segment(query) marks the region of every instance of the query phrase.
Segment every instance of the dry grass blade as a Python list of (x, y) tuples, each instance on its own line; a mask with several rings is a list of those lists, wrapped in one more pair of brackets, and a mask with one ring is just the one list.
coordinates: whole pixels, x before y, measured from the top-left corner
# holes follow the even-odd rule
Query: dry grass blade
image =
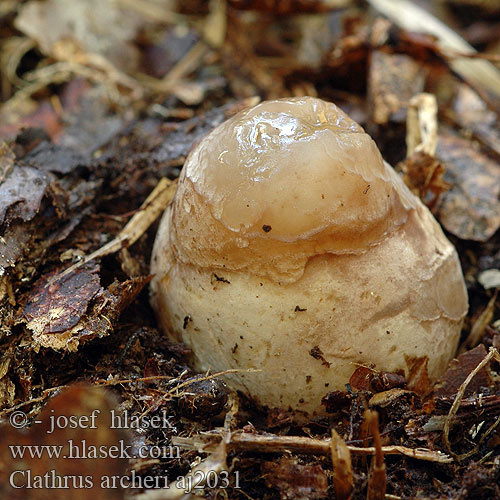
[(467, 377), (460, 387), (454, 401), (446, 418), (443, 429), (443, 442), (448, 452), (458, 461), (464, 460), (477, 452), (480, 445), (489, 434), (497, 427), (500, 422), (500, 417), (494, 422), (481, 438), (477, 445), (470, 451), (460, 456), (452, 451), (449, 439), (449, 433), (451, 425), (455, 418), (458, 409), (462, 400), (467, 387), (476, 374), (494, 358), (500, 362), (500, 353), (493, 347), (491, 347), (488, 354), (485, 357)]
[[(438, 38), (438, 45), (441, 49), (457, 52), (476, 54), (476, 50), (454, 31), (430, 13), (408, 0), (367, 0), (372, 6), (404, 29), (411, 31), (430, 34)], [(456, 58), (449, 62), (451, 68), (465, 80), (473, 85), (491, 92), (495, 96), (500, 97), (500, 71), (488, 61), (480, 59), (464, 58)]]
[(114, 253), (135, 243), (149, 227), (161, 214), (169, 204), (175, 193), (177, 183), (166, 178), (162, 178), (155, 188), (141, 206), (139, 210), (131, 219), (122, 230), (117, 237), (100, 248), (87, 256), (61, 273), (55, 276), (47, 282), (47, 286), (69, 274), (92, 260)]
[(331, 435), (332, 435), (331, 444), (331, 452), (333, 467), (334, 478), (333, 480), (336, 498), (339, 500), (347, 500), (351, 498), (354, 488), (354, 481), (352, 472), (350, 451), (346, 444), (339, 434), (332, 428)]
[(210, 50), (209, 46), (202, 40), (194, 45), (181, 60), (176, 63), (163, 79), (159, 80), (149, 78), (145, 78), (144, 81), (149, 87), (156, 91), (165, 93), (168, 92), (181, 82), (184, 77), (199, 67), (203, 58)]

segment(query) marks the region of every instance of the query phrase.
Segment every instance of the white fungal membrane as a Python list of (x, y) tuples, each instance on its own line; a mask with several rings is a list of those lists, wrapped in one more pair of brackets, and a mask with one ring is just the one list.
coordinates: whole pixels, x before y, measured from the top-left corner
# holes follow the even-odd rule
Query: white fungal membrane
[(310, 413), (321, 411), (320, 398), (331, 390), (343, 389), (359, 363), (375, 363), (378, 370), (407, 369), (408, 358), (427, 356), (430, 377), (437, 378), (455, 352), (464, 315), (467, 309), (467, 297), (457, 254), (426, 207), (405, 186), (398, 175), (383, 160), (373, 140), (355, 122), (334, 105), (315, 98), (305, 97), (265, 102), (224, 122), (199, 143), (186, 161), (172, 206), (164, 213), (153, 251), (152, 303), (166, 333), (192, 347), (194, 367), (203, 370), (260, 368), (262, 372), (228, 376), (229, 383), (263, 405), (294, 408)]

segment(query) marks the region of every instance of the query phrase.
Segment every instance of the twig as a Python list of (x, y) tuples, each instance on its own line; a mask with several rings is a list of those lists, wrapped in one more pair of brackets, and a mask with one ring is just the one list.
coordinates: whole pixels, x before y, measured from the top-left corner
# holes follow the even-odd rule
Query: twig
[(336, 498), (338, 500), (346, 500), (350, 499), (354, 488), (354, 483), (351, 464), (351, 457), (349, 449), (344, 441), (336, 431), (332, 429), (331, 434), (332, 438), (330, 443), (333, 468), (333, 480)]
[[(331, 452), (331, 439), (319, 439), (297, 436), (259, 435), (250, 433), (238, 432), (233, 432), (228, 446), (232, 449), (243, 451), (255, 451), (265, 453), (282, 453), (291, 451), (299, 454), (320, 455), (329, 456)], [(422, 448), (414, 449), (399, 445), (381, 446), (382, 452), (386, 455), (402, 455), (416, 459), (439, 463), (449, 463), (453, 461), (450, 457), (443, 453)], [(210, 439), (221, 439), (220, 431), (196, 436), (192, 438), (172, 437), (172, 444), (188, 449), (198, 449), (205, 452), (213, 449), (214, 444)], [(350, 445), (346, 445), (351, 454), (363, 456), (371, 456), (376, 454), (376, 447), (358, 447)]]
[[(225, 416), (224, 427), (222, 434), (222, 438), (215, 450), (210, 456), (203, 460), (186, 475), (180, 483), (186, 486), (181, 488), (178, 481), (172, 483), (168, 491), (149, 490), (136, 497), (139, 500), (186, 500), (194, 498), (191, 494), (192, 491), (204, 486), (206, 480), (210, 475), (219, 474), (223, 471), (227, 471), (227, 444), (230, 442), (231, 434), (230, 430), (232, 421), (239, 409), (238, 400), (236, 396), (231, 395), (231, 402), (230, 409)], [(213, 378), (213, 376), (204, 378)], [(195, 379), (198, 381), (203, 379)]]
[(151, 85), (157, 92), (168, 92), (178, 84), (184, 77), (198, 68), (203, 58), (210, 50), (209, 46), (202, 40), (195, 44), (181, 60), (175, 64), (162, 80), (155, 80)]
[(122, 384), (131, 383), (144, 382), (148, 382), (158, 380), (167, 380), (172, 381), (173, 377), (171, 376), (149, 376), (147, 377), (142, 377), (126, 379), (122, 379), (116, 380), (112, 379), (106, 380), (98, 380), (94, 382), (95, 385), (99, 385), (112, 386)]
[(483, 53), (473, 52), (464, 52), (456, 51), (449, 49), (442, 52), (442, 55), (449, 58), (465, 58), (482, 59), (496, 63), (500, 63), (500, 55), (496, 54)]
[(50, 388), (43, 391), (41, 396), (23, 402), (19, 404), (12, 407), (6, 409), (0, 412), (0, 418), (12, 412), (29, 405), (34, 403), (41, 402), (45, 399), (52, 393), (65, 387), (65, 385)]
[(196, 378), (191, 378), (181, 383), (165, 393), (162, 396), (157, 402), (140, 415), (141, 419), (156, 407), (162, 403), (168, 400), (172, 397), (181, 389), (194, 383), (207, 380), (210, 380), (224, 375), (238, 373), (246, 373), (259, 372), (262, 370), (248, 369), (231, 369), (202, 377)]
[(490, 434), (498, 425), (500, 422), (500, 416), (495, 422), (486, 432), (474, 448), (465, 454), (459, 455), (453, 452), (449, 440), (449, 433), (451, 425), (455, 418), (466, 389), (469, 384), (476, 374), (494, 358), (500, 362), (500, 356), (498, 352), (494, 347), (490, 347), (489, 353), (484, 358), (467, 377), (460, 387), (448, 414), (446, 417), (443, 428), (443, 442), (449, 454), (453, 456), (458, 461), (468, 458), (477, 452), (481, 443), (482, 443), (486, 436)]
[(384, 453), (382, 448), (378, 420), (378, 412), (371, 410), (367, 410), (365, 413), (365, 417), (369, 425), (376, 451), (375, 456), (371, 463), (367, 491), (367, 500), (384, 500), (386, 491), (386, 468), (384, 458)]
[[(226, 461), (227, 455), (225, 441), (223, 438), (216, 449), (210, 456), (203, 460), (186, 475), (183, 482), (176, 481), (170, 484), (169, 490), (155, 489), (147, 491), (134, 497), (137, 500), (187, 500), (195, 497), (191, 495), (191, 491), (198, 490), (204, 485), (207, 478), (211, 475), (218, 474), (227, 469)], [(187, 486), (184, 488), (179, 485), (183, 483)]]
[[(116, 380), (112, 378), (108, 380), (97, 380), (92, 384), (99, 386), (112, 386), (120, 384), (142, 382), (147, 382), (155, 380), (168, 380), (173, 383), (174, 379), (170, 376), (149, 376), (147, 377), (142, 377), (127, 379), (122, 379)], [(30, 399), (12, 407), (6, 409), (0, 412), (0, 418), (10, 413), (28, 405), (40, 402), (44, 400), (54, 392), (61, 390), (67, 387), (67, 384), (46, 389), (42, 393), (39, 397)]]

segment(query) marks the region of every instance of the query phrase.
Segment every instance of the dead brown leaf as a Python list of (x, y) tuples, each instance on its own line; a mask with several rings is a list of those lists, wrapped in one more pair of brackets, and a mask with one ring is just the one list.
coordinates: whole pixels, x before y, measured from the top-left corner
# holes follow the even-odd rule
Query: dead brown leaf
[[(442, 164), (433, 157), (424, 152), (419, 151), (414, 153), (398, 165), (404, 173), (404, 181), (413, 192), (418, 196), (431, 208), (436, 204), (440, 195), (451, 188), (451, 184), (447, 183), (443, 178), (445, 170)], [(428, 193), (432, 193), (432, 197), (428, 199)]]
[(97, 274), (98, 268), (95, 267), (91, 270), (81, 269), (46, 287), (48, 280), (58, 272), (53, 272), (40, 278), (33, 288), (28, 298), (28, 302), (23, 309), (23, 314), (27, 322), (27, 327), (37, 336), (63, 332), (70, 329), (78, 323), (85, 312), (91, 299), (101, 290), (99, 275)]
[[(56, 333), (45, 333), (41, 330), (34, 330), (33, 337), (33, 346), (36, 351), (41, 347), (49, 347), (56, 350), (76, 351), (80, 345), (105, 336), (112, 332), (121, 312), (129, 306), (146, 284), (151, 280), (150, 276), (131, 279), (123, 282), (114, 282), (105, 290), (101, 288), (90, 299), (86, 295), (87, 309), (79, 318), (78, 322), (71, 327)], [(60, 297), (62, 305), (69, 298)], [(45, 318), (42, 318), (44, 325)], [(51, 284), (48, 288), (55, 285)]]
[(320, 465), (300, 465), (295, 459), (283, 458), (276, 462), (263, 462), (261, 467), (263, 475), (268, 485), (278, 489), (282, 500), (311, 500), (323, 498), (327, 496), (328, 481), (325, 473)]
[[(106, 457), (100, 451), (110, 451), (113, 446), (130, 451), (128, 434), (124, 429), (111, 429), (111, 411), (117, 407), (117, 401), (106, 391), (101, 388), (81, 385), (74, 385), (52, 398), (27, 432), (22, 432), (9, 425), (4, 425), (0, 434), (0, 497), (5, 500), (52, 500), (57, 496), (56, 491), (63, 491), (65, 497), (77, 500), (86, 500), (90, 497), (97, 500), (123, 499), (123, 490), (119, 488), (101, 488), (101, 478), (116, 475), (120, 477), (125, 475), (128, 463), (126, 453), (116, 458)], [(41, 456), (31, 455), (29, 450), (41, 450)], [(96, 458), (89, 458), (92, 449), (98, 450)], [(18, 413), (16, 422), (20, 422), (24, 414)], [(73, 425), (69, 425), (69, 418), (73, 419)], [(95, 413), (95, 421), (89, 418)], [(45, 485), (37, 488), (36, 484)]]
[[(482, 343), (475, 348), (460, 355), (450, 363), (450, 366), (442, 378), (438, 388), (435, 391), (435, 397), (451, 397), (455, 395), (462, 384), (474, 368), (484, 359), (487, 354), (486, 349)], [(463, 396), (467, 396), (480, 392), (481, 387), (489, 387), (492, 382), (492, 379), (488, 367), (483, 367), (474, 377), (470, 382), (465, 391)]]
[(431, 382), (428, 376), (427, 365), (428, 367), (428, 357), (422, 357), (418, 358), (407, 356), (405, 354), (405, 361), (408, 368), (407, 383), (408, 389), (420, 395), (425, 395), (429, 393), (431, 389)]

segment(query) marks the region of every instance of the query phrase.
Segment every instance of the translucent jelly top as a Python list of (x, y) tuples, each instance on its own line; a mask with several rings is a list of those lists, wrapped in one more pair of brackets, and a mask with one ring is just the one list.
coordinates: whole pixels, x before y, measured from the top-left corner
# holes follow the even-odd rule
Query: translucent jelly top
[[(230, 268), (252, 267), (255, 260), (261, 265), (268, 255), (273, 262), (270, 267), (283, 269), (278, 274), (285, 272), (286, 263), (276, 264), (277, 259), (296, 261), (321, 253), (354, 253), (379, 242), (406, 221), (408, 210), (416, 207), (417, 201), (390, 166), (384, 162), (374, 142), (359, 125), (333, 104), (312, 97), (302, 97), (263, 102), (251, 109), (242, 111), (213, 130), (191, 153), (184, 167), (173, 208), (173, 241), (179, 257), (202, 264), (206, 257), (212, 256)], [(247, 248), (247, 257), (241, 252)]]

